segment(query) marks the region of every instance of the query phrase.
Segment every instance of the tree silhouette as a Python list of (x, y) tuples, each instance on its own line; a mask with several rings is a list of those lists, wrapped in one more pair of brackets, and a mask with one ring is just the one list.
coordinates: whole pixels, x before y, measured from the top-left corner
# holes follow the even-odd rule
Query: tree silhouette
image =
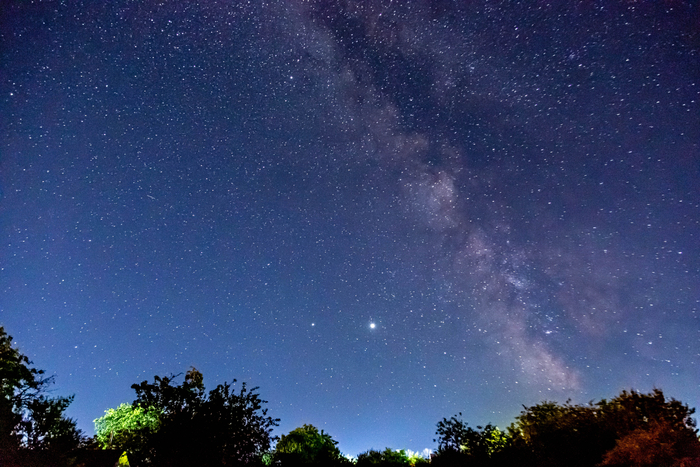
[(484, 427), (478, 426), (474, 429), (470, 427), (461, 419), (462, 413), (449, 419), (445, 418), (437, 424), (436, 433), (439, 437), (434, 441), (438, 442), (438, 449), (433, 458), (433, 463), (440, 465), (487, 465), (492, 457), (502, 450), (508, 442), (506, 434), (493, 425), (488, 424)]
[(356, 465), (359, 467), (369, 467), (373, 466), (382, 467), (396, 467), (403, 466), (407, 467), (411, 465), (409, 458), (405, 451), (401, 450), (398, 451), (387, 448), (383, 451), (371, 450), (362, 453), (358, 455)]
[(700, 467), (700, 443), (695, 435), (688, 430), (679, 429), (667, 421), (652, 421), (648, 426), (634, 430), (616, 442), (616, 446), (605, 454), (601, 466), (656, 467), (689, 466), (693, 465)]
[[(695, 410), (674, 399), (667, 400), (660, 389), (654, 389), (650, 394), (623, 391), (615, 398), (585, 405), (574, 405), (568, 402), (562, 405), (552, 402), (546, 402), (524, 409), (509, 430), (513, 439), (508, 451), (511, 459), (517, 459), (520, 465), (531, 465), (541, 467), (565, 465), (575, 467), (592, 467), (604, 461), (609, 465), (646, 465), (641, 453), (656, 449), (656, 462), (671, 465), (685, 457), (695, 456), (698, 440), (694, 421), (691, 417)], [(672, 448), (661, 442), (669, 436), (674, 440)]]
[(49, 459), (52, 464), (59, 465), (67, 462), (67, 454), (81, 444), (83, 437), (73, 420), (65, 417), (65, 411), (72, 401), (73, 397), (60, 397), (50, 398), (45, 395), (48, 387), (54, 382), (52, 377), (43, 377), (44, 371), (33, 368), (31, 361), (17, 349), (12, 346), (12, 337), (6, 333), (4, 327), (0, 326), (0, 466), (25, 465), (48, 465)]
[(271, 442), (275, 439), (271, 436), (272, 429), (278, 421), (267, 416), (267, 410), (261, 407), (267, 402), (260, 399), (256, 388), (250, 389), (243, 382), (238, 393), (231, 388), (236, 381), (220, 384), (207, 395), (203, 383), (203, 375), (193, 368), (185, 374), (184, 382), (179, 385), (173, 383), (177, 375), (166, 377), (155, 376), (153, 383), (145, 382), (132, 385), (137, 397), (133, 404), (134, 410), (141, 409), (146, 413), (159, 414), (158, 428), (142, 430), (141, 424), (137, 428), (137, 432), (123, 438), (128, 441), (119, 448), (127, 450), (130, 464), (134, 466), (151, 465), (155, 466), (228, 465), (252, 465), (260, 462), (261, 454), (270, 449)]
[(281, 437), (272, 456), (274, 462), (285, 467), (304, 466), (333, 466), (350, 464), (348, 460), (344, 458), (337, 447), (337, 442), (328, 434), (311, 425), (305, 425), (295, 429), (288, 434)]

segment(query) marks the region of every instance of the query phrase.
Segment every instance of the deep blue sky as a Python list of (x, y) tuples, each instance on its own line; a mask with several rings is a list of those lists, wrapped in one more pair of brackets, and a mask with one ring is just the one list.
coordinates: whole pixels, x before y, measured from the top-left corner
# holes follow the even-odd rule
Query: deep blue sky
[(656, 387), (696, 408), (700, 404), (700, 13), (697, 2), (665, 1), (616, 2), (380, 1), (167, 2), (119, 1), (4, 2), (0, 12), (0, 322), (37, 366), (56, 376), (56, 394), (76, 396), (69, 413), (87, 433), (104, 410), (133, 400), (132, 383), (197, 367), (209, 388), (234, 378), (258, 387), (273, 416), (281, 418), (277, 436), (308, 422), (331, 433), (345, 453), (355, 455), (369, 448), (432, 449), (436, 422), (460, 411), (471, 425), (493, 422), (505, 428), (525, 405), (547, 400), (583, 402), (615, 395), (625, 387), (646, 391)]

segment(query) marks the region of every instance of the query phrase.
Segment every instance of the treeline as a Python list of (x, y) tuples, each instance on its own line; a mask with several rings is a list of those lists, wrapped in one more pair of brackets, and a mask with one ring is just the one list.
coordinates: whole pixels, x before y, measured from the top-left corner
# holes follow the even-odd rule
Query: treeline
[(365, 451), (354, 458), (343, 457), (331, 435), (310, 425), (304, 425), (278, 438), (272, 434), (279, 421), (269, 416), (255, 388), (249, 389), (244, 383), (235, 391), (235, 381), (221, 384), (207, 392), (203, 384), (203, 375), (193, 368), (182, 375), (162, 377), (132, 385), (136, 395), (135, 401), (106, 411), (105, 415), (95, 420), (95, 437), (86, 437), (65, 414), (72, 397), (48, 397), (47, 389), (52, 382), (12, 345), (12, 339), (0, 325), (0, 467), (27, 466), (88, 467), (102, 465), (159, 466), (360, 466), (413, 466), (430, 463), (438, 467), (462, 466), (583, 467), (611, 466), (628, 467), (700, 467), (700, 445), (692, 408), (674, 399), (667, 400), (660, 389), (647, 394), (624, 391), (614, 398), (582, 405), (546, 401), (525, 409), (504, 432), (491, 425), (471, 427), (458, 415), (438, 421), (436, 429), (437, 450), (427, 459), (415, 453), (389, 449)]

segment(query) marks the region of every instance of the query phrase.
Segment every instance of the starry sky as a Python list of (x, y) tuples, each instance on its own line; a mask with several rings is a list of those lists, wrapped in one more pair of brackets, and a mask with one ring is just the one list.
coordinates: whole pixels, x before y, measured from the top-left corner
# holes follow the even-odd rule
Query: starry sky
[(700, 404), (700, 9), (696, 1), (282, 0), (269, 1), (3, 1), (0, 12), (0, 323), (37, 366), (56, 376), (55, 395), (76, 394), (68, 413), (88, 435), (105, 409), (134, 400), (132, 383), (198, 368), (208, 388), (235, 378), (257, 387), (272, 416), (281, 418), (277, 436), (308, 422), (332, 434), (344, 453), (354, 455), (371, 448), (434, 449), (435, 423), (460, 411), (468, 423), (507, 426), (523, 407), (544, 400), (583, 402), (612, 397), (625, 387), (648, 391), (655, 387), (695, 408)]

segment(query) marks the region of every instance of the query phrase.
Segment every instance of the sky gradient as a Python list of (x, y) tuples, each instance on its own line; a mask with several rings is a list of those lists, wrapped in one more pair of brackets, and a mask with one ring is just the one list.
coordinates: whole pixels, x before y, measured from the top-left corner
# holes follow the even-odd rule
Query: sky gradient
[(661, 390), (693, 407), (700, 406), (700, 14), (697, 1), (636, 2), (374, 1), (112, 1), (9, 1), (0, 10), (0, 323), (37, 366), (56, 376), (55, 394), (76, 396), (68, 412), (89, 435), (104, 410), (135, 399), (131, 384), (197, 367), (209, 389), (233, 378), (258, 387), (273, 416), (282, 420), (276, 436), (308, 422), (333, 435), (344, 453), (354, 455), (371, 448), (432, 449), (436, 423), (461, 411), (472, 426), (491, 422), (503, 428), (527, 405), (546, 400), (582, 402), (616, 395), (621, 389)]

